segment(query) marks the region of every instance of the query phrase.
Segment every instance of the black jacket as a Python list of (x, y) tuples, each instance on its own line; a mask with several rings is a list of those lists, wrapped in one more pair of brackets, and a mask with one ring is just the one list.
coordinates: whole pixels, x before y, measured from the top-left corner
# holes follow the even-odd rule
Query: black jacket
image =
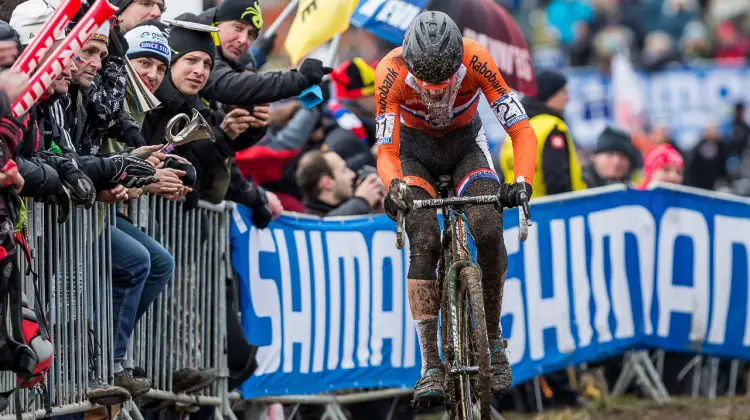
[(87, 122), (90, 140), (94, 144), (101, 146), (103, 139), (109, 137), (121, 140), (132, 147), (140, 147), (146, 144), (140, 134), (140, 128), (137, 123), (125, 109), (125, 94), (127, 87), (127, 79), (125, 65), (125, 58), (114, 54), (110, 49), (111, 54), (106, 60), (101, 71), (96, 76), (92, 86), (86, 93), (86, 100), (84, 104), (88, 117)]
[(304, 203), (306, 209), (306, 213), (316, 215), (322, 217), (353, 216), (370, 214), (372, 210), (365, 199), (358, 197), (354, 197), (337, 206), (332, 206), (317, 199), (309, 200), (305, 200)]
[[(215, 63), (206, 85), (201, 92), (201, 97), (227, 105), (246, 106), (273, 102), (297, 96), (303, 91), (311, 86), (307, 79), (295, 70), (284, 72), (269, 72), (260, 74), (256, 73), (246, 72), (244, 66), (226, 59), (221, 53), (219, 48)], [(210, 24), (213, 19), (215, 7), (202, 13), (199, 17), (202, 23)]]
[[(197, 141), (175, 149), (175, 153), (185, 157), (194, 165), (197, 175), (197, 181), (192, 195), (188, 196), (188, 201), (194, 205), (200, 199), (215, 202), (231, 197), (235, 202), (238, 195), (247, 197), (248, 189), (253, 189), (241, 176), (233, 161), (234, 153), (237, 149), (248, 147), (261, 139), (266, 130), (249, 130), (233, 141), (219, 128), (224, 115), (210, 110), (197, 96), (187, 97), (181, 94), (173, 84), (169, 72), (155, 94), (162, 103), (160, 107), (147, 114), (144, 120), (141, 133), (148, 144), (163, 144), (167, 121), (181, 112), (192, 116), (192, 109), (196, 109), (211, 127), (216, 141)], [(248, 199), (239, 201), (252, 207), (254, 196)]]
[(92, 181), (96, 189), (100, 191), (113, 188), (116, 184), (111, 181), (118, 172), (117, 166), (102, 155), (81, 154), (78, 150), (84, 150), (86, 146), (76, 142), (84, 140), (82, 124), (73, 124), (77, 121), (85, 121), (86, 114), (84, 109), (73, 109), (72, 99), (67, 95), (57, 95), (47, 99), (38, 105), (38, 124), (44, 140), (42, 149), (47, 150), (53, 147), (53, 144), (58, 146), (66, 157), (75, 160), (77, 165)]

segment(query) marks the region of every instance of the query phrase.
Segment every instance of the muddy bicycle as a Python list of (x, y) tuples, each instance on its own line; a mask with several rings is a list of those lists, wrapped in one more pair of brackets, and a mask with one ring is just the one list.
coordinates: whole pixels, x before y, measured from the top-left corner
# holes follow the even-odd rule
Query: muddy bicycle
[[(451, 176), (439, 176), (439, 199), (414, 200), (413, 209), (440, 209), (443, 217), (443, 227), (441, 237), (441, 254), (438, 266), (438, 282), (441, 299), (440, 308), (440, 330), (444, 359), (446, 407), (452, 420), (489, 420), (491, 414), (490, 401), (491, 397), (489, 347), (486, 325), (481, 274), (480, 270), (474, 261), (469, 246), (469, 228), (465, 208), (475, 205), (495, 205), (502, 210), (503, 204), (499, 195), (464, 197), (451, 196), (452, 188)], [(531, 224), (526, 197), (522, 197), (523, 205), (519, 210), (519, 239), (524, 242), (528, 233), (528, 228)], [(405, 213), (399, 212), (397, 219), (397, 248), (402, 249), (404, 245), (404, 229)], [(516, 181), (523, 184), (523, 178)]]

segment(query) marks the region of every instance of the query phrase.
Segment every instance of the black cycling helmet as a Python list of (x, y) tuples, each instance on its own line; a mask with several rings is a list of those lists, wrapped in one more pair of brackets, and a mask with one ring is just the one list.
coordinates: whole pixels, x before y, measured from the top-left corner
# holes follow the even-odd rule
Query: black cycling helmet
[(420, 14), (407, 30), (403, 44), (403, 56), (408, 70), (419, 80), (429, 83), (438, 83), (447, 80), (457, 72), (463, 60), (463, 40), (461, 32), (458, 26), (447, 14), (437, 11), (427, 11)]

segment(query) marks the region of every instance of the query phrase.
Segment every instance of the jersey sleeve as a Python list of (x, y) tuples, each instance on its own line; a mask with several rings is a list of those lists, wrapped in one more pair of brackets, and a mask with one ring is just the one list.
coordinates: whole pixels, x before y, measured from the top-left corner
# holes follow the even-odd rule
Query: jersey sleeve
[(377, 167), (379, 176), (388, 188), (392, 180), (403, 177), (400, 158), (400, 109), (401, 99), (399, 83), (400, 73), (400, 67), (387, 57), (379, 63), (376, 70), (375, 83), (375, 98), (377, 103), (376, 124)]
[[(493, 112), (506, 131), (510, 135), (513, 147), (513, 157), (516, 177), (523, 176), (528, 184), (533, 184), (537, 154), (537, 138), (528, 120), (528, 116), (519, 98), (509, 87), (500, 73), (496, 64), (487, 49), (474, 41), (465, 40), (465, 63), (469, 75), (480, 87), (488, 101)], [(505, 182), (515, 182), (506, 178)]]

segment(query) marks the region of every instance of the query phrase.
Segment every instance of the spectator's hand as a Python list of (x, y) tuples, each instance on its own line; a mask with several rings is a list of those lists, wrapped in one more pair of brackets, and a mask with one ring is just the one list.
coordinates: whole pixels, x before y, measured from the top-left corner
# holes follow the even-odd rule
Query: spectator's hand
[(59, 174), (63, 177), (63, 183), (70, 192), (71, 198), (74, 204), (78, 205), (82, 205), (87, 209), (92, 208), (96, 200), (96, 190), (93, 181), (81, 171), (78, 170), (63, 174)]
[[(149, 146), (142, 146), (135, 149), (130, 152), (130, 155), (146, 160), (152, 163), (156, 160), (160, 161), (163, 160), (164, 154), (156, 152), (164, 146), (162, 145), (151, 145)], [(156, 166), (156, 164), (153, 165)]]
[(158, 181), (159, 179), (156, 173), (156, 169), (147, 162), (134, 156), (129, 156), (118, 155), (107, 158), (110, 162), (114, 163), (117, 172), (111, 180), (111, 182), (123, 185), (128, 188), (138, 188)]
[(11, 103), (15, 101), (28, 87), (29, 78), (23, 74), (9, 70), (0, 72), (0, 92), (4, 92), (8, 97)]
[(125, 33), (115, 26), (110, 31), (109, 35), (109, 39), (108, 50), (110, 55), (118, 56), (125, 58), (127, 52), (129, 48), (129, 45), (125, 37)]
[(22, 191), (25, 184), (25, 180), (19, 171), (18, 173), (16, 173), (13, 179), (13, 184), (16, 190), (16, 191), (20, 193)]
[(164, 167), (179, 170), (185, 174), (180, 176), (182, 182), (185, 187), (192, 187), (197, 181), (197, 172), (194, 166), (187, 160), (181, 157), (168, 154), (164, 162)]
[(133, 188), (127, 189), (127, 199), (129, 200), (133, 200), (137, 199), (142, 195), (145, 193), (144, 188)]
[(357, 188), (354, 195), (364, 199), (369, 205), (373, 210), (379, 206), (386, 194), (386, 190), (382, 182), (377, 174), (371, 174), (365, 178)]
[(270, 35), (262, 35), (254, 42), (254, 46), (258, 47), (262, 51), (268, 56), (273, 51), (278, 34), (278, 32), (275, 32)]
[(16, 179), (19, 175), (17, 164), (13, 160), (9, 160), (5, 165), (0, 172), (0, 187), (4, 188), (16, 184)]
[(273, 220), (279, 217), (283, 212), (283, 206), (277, 195), (271, 192), (266, 192), (266, 197), (268, 201), (268, 205), (271, 211), (271, 219)]
[(148, 192), (164, 196), (171, 196), (181, 192), (184, 186), (180, 178), (185, 175), (184, 171), (172, 169), (157, 169), (156, 173), (159, 178), (158, 182), (149, 185), (147, 189)]
[(263, 128), (268, 126), (271, 120), (270, 107), (267, 105), (257, 105), (253, 107), (252, 117), (254, 118), (254, 121), (249, 124), (253, 128)]
[(0, 41), (0, 67), (9, 67), (13, 64), (16, 59), (19, 52), (16, 45), (15, 41), (10, 40), (8, 41)]
[(255, 117), (252, 116), (249, 111), (239, 108), (235, 108), (227, 114), (221, 124), (222, 131), (225, 132), (230, 139), (234, 140), (251, 127), (251, 123), (255, 122)]
[(100, 201), (111, 204), (114, 204), (122, 202), (128, 199), (128, 192), (126, 188), (121, 185), (117, 185), (114, 189), (101, 191), (98, 198)]
[(58, 189), (51, 195), (46, 197), (44, 201), (50, 203), (57, 204), (58, 214), (57, 222), (60, 224), (65, 223), (69, 218), (72, 208), (72, 202), (69, 190), (61, 182)]
[(308, 58), (304, 60), (299, 69), (299, 73), (309, 82), (309, 86), (319, 85), (322, 81), (324, 76), (334, 70), (332, 68), (323, 66), (323, 63), (319, 59)]

